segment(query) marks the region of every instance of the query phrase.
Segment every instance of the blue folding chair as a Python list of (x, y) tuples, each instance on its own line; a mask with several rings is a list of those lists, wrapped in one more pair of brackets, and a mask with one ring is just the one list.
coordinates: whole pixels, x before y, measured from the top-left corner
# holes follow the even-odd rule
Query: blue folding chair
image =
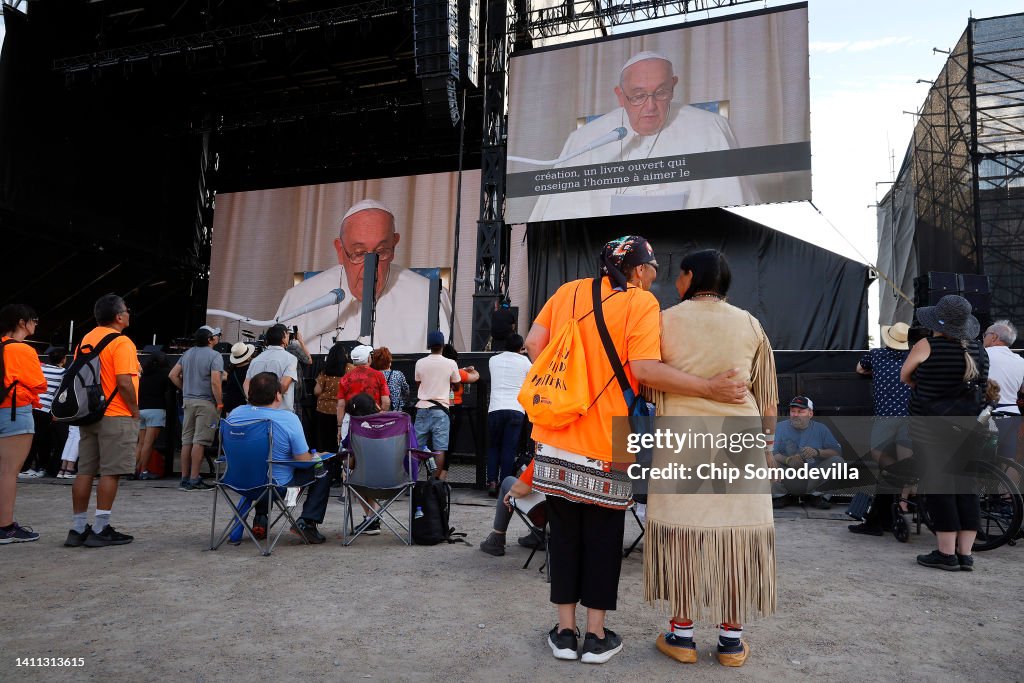
[[(275, 537), (271, 532), (282, 518), (292, 525), (297, 523), (286, 500), (286, 487), (274, 482), (272, 468), (274, 464), (300, 468), (315, 467), (316, 461), (273, 460), (273, 423), (269, 418), (232, 423), (227, 420), (220, 421), (221, 451), (216, 461), (215, 495), (211, 524), (211, 550), (216, 550), (227, 540), (238, 544), (246, 532), (264, 556), (269, 556), (287, 527), (282, 523)], [(250, 509), (263, 500), (268, 501), (268, 517), (276, 513), (267, 525), (265, 543), (257, 538), (247, 518)], [(220, 535), (216, 536), (217, 502), (222, 495), (227, 502), (233, 515)], [(300, 495), (312, 482), (298, 487)], [(309, 543), (300, 535), (304, 543)]]

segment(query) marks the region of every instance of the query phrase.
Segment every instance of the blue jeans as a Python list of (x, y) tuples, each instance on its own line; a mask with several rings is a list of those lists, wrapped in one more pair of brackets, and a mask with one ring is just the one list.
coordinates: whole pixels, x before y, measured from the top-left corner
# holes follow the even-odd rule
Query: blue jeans
[(428, 446), (428, 436), (430, 449), (435, 452), (446, 452), (448, 448), (450, 423), (449, 418), (444, 411), (434, 408), (421, 408), (417, 410), (415, 421), (415, 432), (420, 448), (426, 450)]
[[(496, 410), (488, 413), (488, 443), (487, 482), (493, 482), (500, 481), (517, 474), (513, 470), (516, 451), (525, 414), (515, 410)], [(499, 463), (500, 465), (500, 479), (499, 475)]]

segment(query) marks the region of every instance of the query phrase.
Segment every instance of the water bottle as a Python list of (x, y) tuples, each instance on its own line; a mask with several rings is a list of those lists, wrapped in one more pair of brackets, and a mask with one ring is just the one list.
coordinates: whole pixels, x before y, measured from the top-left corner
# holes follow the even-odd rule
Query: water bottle
[(434, 456), (430, 456), (425, 462), (428, 474), (432, 476), (436, 472), (437, 466)]
[(417, 506), (414, 514), (414, 518), (417, 519), (424, 517), (424, 513), (421, 506)]

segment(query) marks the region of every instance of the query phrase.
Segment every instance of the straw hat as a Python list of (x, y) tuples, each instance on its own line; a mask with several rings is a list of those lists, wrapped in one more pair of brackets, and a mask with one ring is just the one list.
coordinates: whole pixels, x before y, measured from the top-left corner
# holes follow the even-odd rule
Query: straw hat
[(909, 350), (908, 340), (909, 330), (909, 325), (903, 322), (899, 322), (892, 325), (883, 325), (881, 329), (881, 338), (884, 345), (890, 349), (899, 350)]
[(230, 364), (237, 365), (246, 362), (252, 357), (255, 352), (255, 346), (242, 342), (236, 342), (231, 348)]

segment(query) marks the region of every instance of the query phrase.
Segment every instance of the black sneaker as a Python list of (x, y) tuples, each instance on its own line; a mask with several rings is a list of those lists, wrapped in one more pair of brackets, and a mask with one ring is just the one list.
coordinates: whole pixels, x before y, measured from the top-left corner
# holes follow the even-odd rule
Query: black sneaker
[(884, 532), (882, 528), (865, 523), (849, 525), (848, 526), (849, 531), (856, 534), (875, 536), (882, 536)]
[(182, 479), (179, 484), (179, 490), (186, 491), (191, 490), (192, 485), (190, 481)]
[(480, 545), (480, 550), (493, 556), (505, 556), (505, 536), (492, 531)]
[(310, 544), (323, 544), (327, 539), (318, 531), (316, 523), (311, 521), (300, 518), (291, 530), (294, 534), (302, 536)]
[(31, 542), (39, 539), (39, 534), (35, 532), (29, 527), (23, 527), (14, 522), (7, 531), (0, 529), (0, 544)]
[(91, 532), (91, 526), (86, 524), (84, 531), (80, 533), (75, 531), (74, 529), (69, 530), (67, 538), (63, 545), (66, 547), (78, 547), (82, 546), (84, 542)]
[(549, 631), (547, 640), (555, 658), (563, 660), (577, 660), (578, 656), (577, 652), (578, 648), (578, 633), (569, 628), (559, 631), (557, 625)]
[(356, 528), (356, 532), (365, 535), (371, 536), (380, 534), (380, 521), (376, 518), (371, 522), (369, 517), (364, 517), (363, 522)]
[(815, 496), (814, 508), (821, 510), (827, 510), (831, 509), (831, 502), (823, 496)]
[(955, 554), (949, 555), (942, 553), (936, 549), (926, 555), (917, 555), (917, 563), (923, 566), (940, 569), (948, 571), (960, 571), (961, 567)]
[(209, 491), (214, 489), (215, 487), (207, 483), (201, 479), (197, 481), (193, 481), (188, 483), (188, 488), (185, 490), (192, 491)]
[(974, 565), (974, 560), (973, 555), (961, 555), (957, 552), (956, 557), (961, 571), (973, 571)]
[(622, 642), (620, 637), (609, 629), (605, 628), (605, 635), (604, 639), (598, 639), (595, 634), (589, 632), (585, 634), (580, 660), (585, 663), (600, 664), (605, 663), (622, 649)]
[(111, 525), (107, 525), (99, 534), (92, 529), (83, 542), (84, 547), (101, 547), (113, 545), (122, 545), (130, 543), (134, 540), (133, 536), (128, 535), (117, 532)]
[(531, 549), (543, 549), (543, 535), (541, 535), (541, 539), (538, 539), (538, 535), (531, 532), (523, 536), (518, 539), (518, 544), (523, 547)]
[(262, 540), (266, 539), (268, 522), (268, 515), (256, 514), (253, 521), (252, 528), (253, 534), (257, 540)]

